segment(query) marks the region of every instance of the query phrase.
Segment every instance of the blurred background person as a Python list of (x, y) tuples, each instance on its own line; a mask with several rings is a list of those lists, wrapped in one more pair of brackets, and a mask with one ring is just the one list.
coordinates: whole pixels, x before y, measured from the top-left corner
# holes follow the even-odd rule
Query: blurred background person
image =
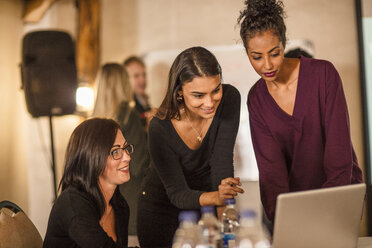
[(138, 197), (140, 190), (140, 185), (144, 177), (144, 173), (150, 162), (147, 146), (147, 135), (144, 127), (141, 123), (140, 115), (135, 107), (136, 105), (133, 96), (132, 90), (127, 72), (123, 66), (117, 63), (107, 63), (101, 67), (96, 80), (97, 90), (95, 107), (93, 113), (94, 116), (100, 117), (113, 118), (119, 122), (122, 131), (127, 140), (136, 147), (136, 152), (132, 155), (130, 172), (131, 180), (127, 183), (120, 186), (120, 191), (127, 201), (130, 209), (130, 216), (128, 230), (130, 236), (129, 245), (137, 245), (136, 239), (137, 207)]
[(314, 54), (314, 47), (313, 43), (309, 40), (305, 39), (300, 39), (298, 40), (291, 40), (287, 41), (287, 42), (284, 53), (284, 57), (287, 58), (300, 58), (300, 56), (303, 56), (309, 58), (313, 58)]
[(124, 66), (128, 73), (131, 86), (132, 87), (134, 100), (136, 104), (136, 108), (139, 113), (141, 117), (142, 123), (146, 128), (149, 122), (155, 113), (156, 111), (152, 109), (149, 103), (149, 98), (145, 91), (146, 91), (147, 84), (146, 71), (146, 67), (144, 61), (140, 57), (136, 56), (129, 56), (123, 63)]
[(84, 248), (101, 247), (120, 248), (127, 247), (128, 239), (128, 231), (129, 209), (127, 202), (119, 192), (118, 185), (130, 181), (129, 164), (134, 147), (125, 140), (118, 123), (111, 119), (92, 118), (83, 122), (72, 132), (66, 151), (64, 172), (59, 187), (62, 191), (55, 203), (50, 214), (48, 225), (43, 247), (79, 247)]

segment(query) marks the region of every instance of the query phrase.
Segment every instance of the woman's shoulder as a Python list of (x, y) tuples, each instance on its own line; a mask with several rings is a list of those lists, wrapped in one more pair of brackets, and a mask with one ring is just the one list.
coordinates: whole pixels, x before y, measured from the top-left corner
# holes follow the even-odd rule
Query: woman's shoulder
[(228, 84), (222, 84), (223, 90), (222, 106), (223, 105), (232, 105), (232, 107), (236, 107), (238, 105), (240, 106), (241, 97), (240, 93), (237, 88), (232, 85)]
[(54, 207), (54, 209), (55, 207), (57, 212), (63, 212), (67, 215), (71, 217), (87, 212), (91, 212), (95, 209), (93, 200), (91, 199), (87, 193), (80, 190), (72, 186), (70, 186), (62, 192), (55, 202)]
[(336, 71), (336, 69), (333, 63), (328, 60), (324, 59), (309, 58), (305, 57), (301, 57), (301, 66), (303, 66), (306, 68), (304, 69), (309, 69), (319, 71), (319, 70)]
[(170, 120), (166, 119), (160, 119), (159, 117), (155, 116), (154, 116), (150, 122), (149, 125), (148, 132), (150, 136), (155, 134), (159, 134), (164, 135), (168, 134), (170, 130)]
[(227, 96), (236, 97), (240, 97), (240, 94), (237, 88), (230, 84), (222, 84), (224, 95)]

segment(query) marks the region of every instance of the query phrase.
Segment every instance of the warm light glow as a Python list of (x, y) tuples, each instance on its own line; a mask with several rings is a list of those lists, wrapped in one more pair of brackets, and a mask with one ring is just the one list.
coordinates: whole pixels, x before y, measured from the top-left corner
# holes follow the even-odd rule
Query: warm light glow
[(92, 111), (94, 106), (94, 92), (92, 87), (84, 86), (80, 87), (79, 86), (76, 92), (76, 98), (77, 110), (83, 112)]

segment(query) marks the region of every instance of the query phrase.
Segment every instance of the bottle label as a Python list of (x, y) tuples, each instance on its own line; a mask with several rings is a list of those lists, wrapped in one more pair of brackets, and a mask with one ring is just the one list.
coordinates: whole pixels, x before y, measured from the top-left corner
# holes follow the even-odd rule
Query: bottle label
[(226, 248), (231, 248), (235, 247), (235, 235), (232, 233), (225, 233), (223, 237), (223, 247)]

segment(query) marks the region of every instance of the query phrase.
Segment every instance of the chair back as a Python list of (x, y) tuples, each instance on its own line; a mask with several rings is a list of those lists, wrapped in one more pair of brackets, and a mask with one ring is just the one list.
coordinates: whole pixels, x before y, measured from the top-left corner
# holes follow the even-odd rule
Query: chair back
[(19, 206), (9, 201), (2, 201), (0, 204), (0, 248), (41, 248), (43, 243), (42, 237), (35, 226), (32, 222), (22, 210)]

